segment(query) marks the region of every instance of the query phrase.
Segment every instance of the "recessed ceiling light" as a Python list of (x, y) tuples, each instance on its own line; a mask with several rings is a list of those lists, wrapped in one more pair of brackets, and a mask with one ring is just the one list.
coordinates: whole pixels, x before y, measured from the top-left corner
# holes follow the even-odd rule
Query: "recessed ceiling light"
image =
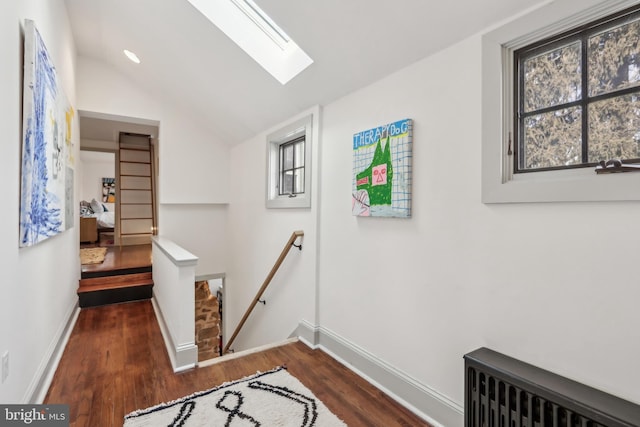
[(133, 62), (137, 64), (138, 64), (141, 62), (137, 55), (133, 52), (130, 51), (126, 49), (123, 50), (124, 53), (127, 57), (129, 59)]

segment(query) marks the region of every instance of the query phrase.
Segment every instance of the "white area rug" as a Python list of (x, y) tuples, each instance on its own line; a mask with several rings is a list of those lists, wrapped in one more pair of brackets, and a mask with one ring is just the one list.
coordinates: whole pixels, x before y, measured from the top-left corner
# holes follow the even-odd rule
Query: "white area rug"
[(292, 376), (283, 368), (278, 368), (271, 371), (257, 374), (179, 399), (175, 401), (136, 411), (125, 416), (124, 427), (161, 426), (175, 426), (194, 427), (198, 426), (251, 427), (346, 427), (345, 423), (340, 420), (298, 380)]

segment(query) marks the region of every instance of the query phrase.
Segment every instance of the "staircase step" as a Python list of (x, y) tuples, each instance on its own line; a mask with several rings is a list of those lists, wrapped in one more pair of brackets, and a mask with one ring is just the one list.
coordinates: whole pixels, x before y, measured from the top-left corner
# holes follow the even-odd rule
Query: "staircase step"
[(133, 267), (119, 268), (111, 270), (95, 270), (83, 271), (81, 274), (81, 279), (97, 278), (111, 276), (130, 275), (140, 273), (152, 272), (152, 265), (147, 265), (149, 266)]
[(79, 305), (82, 308), (127, 302), (152, 298), (152, 291), (153, 285), (152, 274), (150, 273), (142, 273), (103, 277), (98, 277), (80, 280), (80, 285), (78, 289)]
[(98, 277), (82, 279), (79, 282), (78, 294), (85, 292), (99, 291), (111, 289), (116, 289), (135, 286), (153, 285), (152, 272), (146, 272), (144, 273), (130, 274)]

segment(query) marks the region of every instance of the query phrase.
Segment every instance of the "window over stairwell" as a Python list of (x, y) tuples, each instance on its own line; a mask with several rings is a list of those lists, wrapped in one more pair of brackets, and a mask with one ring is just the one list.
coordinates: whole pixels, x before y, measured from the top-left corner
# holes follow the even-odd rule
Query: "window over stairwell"
[(279, 145), (278, 172), (278, 196), (296, 197), (300, 194), (304, 194), (305, 190), (305, 136), (303, 134), (297, 138)]
[(307, 208), (311, 206), (311, 175), (310, 171), (311, 161), (311, 138), (312, 116), (310, 115), (267, 136), (267, 191), (266, 204), (267, 208)]

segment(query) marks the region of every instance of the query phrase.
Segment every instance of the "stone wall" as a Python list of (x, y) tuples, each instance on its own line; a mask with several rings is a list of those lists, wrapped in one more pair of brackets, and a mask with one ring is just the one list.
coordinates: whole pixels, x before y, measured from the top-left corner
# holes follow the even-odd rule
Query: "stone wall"
[(220, 355), (221, 350), (220, 345), (220, 307), (218, 299), (215, 294), (210, 291), (208, 281), (199, 281), (195, 283), (195, 328), (196, 344), (198, 347), (198, 362), (221, 356)]

